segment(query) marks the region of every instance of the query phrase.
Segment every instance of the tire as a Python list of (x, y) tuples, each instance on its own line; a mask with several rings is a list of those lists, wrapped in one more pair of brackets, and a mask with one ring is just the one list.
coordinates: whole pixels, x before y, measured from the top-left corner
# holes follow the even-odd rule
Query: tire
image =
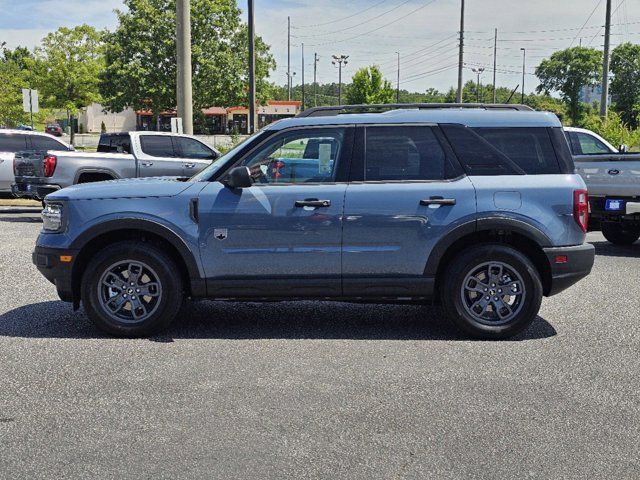
[(630, 226), (620, 223), (602, 223), (602, 232), (605, 238), (610, 242), (616, 245), (630, 245), (636, 242), (640, 237), (640, 228)]
[(166, 329), (176, 317), (183, 303), (183, 282), (178, 267), (172, 259), (159, 248), (149, 243), (138, 241), (123, 241), (108, 246), (95, 255), (86, 268), (82, 281), (81, 296), (84, 308), (91, 321), (101, 330), (112, 335), (128, 337), (139, 337), (152, 335)]
[[(528, 257), (512, 247), (494, 244), (486, 244), (466, 249), (458, 254), (446, 268), (440, 294), (445, 313), (464, 334), (479, 339), (503, 339), (511, 337), (523, 331), (532, 323), (539, 311), (543, 294), (543, 289), (538, 271)], [(506, 290), (514, 294), (506, 296)], [(491, 298), (487, 302), (487, 295)]]

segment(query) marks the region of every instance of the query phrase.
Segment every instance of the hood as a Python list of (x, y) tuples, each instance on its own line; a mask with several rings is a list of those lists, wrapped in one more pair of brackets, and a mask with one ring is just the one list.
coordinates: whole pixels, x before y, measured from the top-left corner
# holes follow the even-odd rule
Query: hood
[(48, 195), (46, 200), (90, 200), (109, 199), (128, 198), (169, 197), (177, 195), (189, 188), (194, 182), (179, 181), (177, 177), (150, 177), (144, 178), (115, 180), (74, 185), (60, 190)]

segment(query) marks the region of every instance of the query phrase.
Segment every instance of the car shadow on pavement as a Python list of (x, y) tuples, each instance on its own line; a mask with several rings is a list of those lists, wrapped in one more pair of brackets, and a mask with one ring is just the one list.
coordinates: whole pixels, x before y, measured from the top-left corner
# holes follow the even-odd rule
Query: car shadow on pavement
[[(176, 339), (335, 339), (358, 340), (465, 340), (443, 315), (442, 310), (437, 307), (409, 305), (374, 305), (307, 301), (299, 302), (244, 303), (205, 301), (187, 303), (174, 325), (167, 332), (150, 338), (151, 341), (169, 343)], [(82, 310), (74, 313), (70, 305), (59, 301), (51, 301), (23, 306), (0, 315), (0, 336), (30, 338), (68, 338), (85, 339), (106, 337), (91, 324)], [(543, 339), (557, 335), (553, 326), (539, 316), (527, 330), (511, 340), (517, 341)]]
[(595, 252), (596, 256), (620, 257), (631, 258), (640, 258), (640, 242), (636, 242), (635, 244), (626, 246), (622, 245), (615, 245), (606, 241), (600, 241), (598, 242), (590, 242), (595, 248)]

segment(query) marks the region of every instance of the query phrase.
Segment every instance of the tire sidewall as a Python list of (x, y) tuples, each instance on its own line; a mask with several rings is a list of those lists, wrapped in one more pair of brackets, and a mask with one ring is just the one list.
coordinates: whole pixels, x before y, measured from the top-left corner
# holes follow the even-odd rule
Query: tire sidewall
[[(94, 259), (88, 264), (82, 282), (82, 299), (85, 310), (90, 318), (99, 329), (111, 334), (121, 336), (146, 336), (157, 332), (168, 327), (178, 313), (183, 301), (182, 282), (175, 264), (170, 257), (154, 246), (143, 242), (121, 242), (107, 247), (98, 253)], [(162, 297), (156, 310), (150, 317), (140, 323), (129, 323), (119, 322), (108, 315), (100, 304), (98, 288), (101, 277), (109, 267), (115, 263), (128, 260), (141, 261), (154, 270), (162, 287)]]
[[(536, 317), (540, 308), (543, 294), (543, 289), (538, 271), (529, 259), (523, 254), (514, 248), (507, 246), (490, 244), (467, 249), (456, 257), (448, 269), (441, 295), (445, 310), (456, 326), (465, 333), (476, 338), (489, 339), (504, 339), (515, 335), (527, 328)], [(521, 277), (524, 284), (526, 294), (522, 308), (515, 318), (505, 324), (492, 326), (481, 323), (476, 320), (466, 311), (461, 294), (462, 286), (467, 275), (475, 268), (483, 263), (494, 261), (502, 262), (512, 267)]]
[(618, 245), (630, 245), (636, 242), (640, 236), (640, 228), (634, 228), (628, 225), (612, 223), (605, 223), (602, 227), (602, 233), (609, 242)]

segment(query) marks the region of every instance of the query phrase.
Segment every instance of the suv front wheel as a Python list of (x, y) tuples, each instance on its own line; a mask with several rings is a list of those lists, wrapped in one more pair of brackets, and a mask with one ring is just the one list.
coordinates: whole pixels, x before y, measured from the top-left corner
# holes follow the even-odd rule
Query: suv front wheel
[(537, 269), (527, 257), (517, 250), (509, 246), (488, 244), (467, 249), (457, 255), (446, 269), (444, 280), (441, 290), (442, 302), (446, 313), (460, 330), (473, 337), (487, 339), (501, 339), (513, 336), (524, 330), (533, 322), (540, 308), (543, 292), (541, 281)]
[(98, 253), (87, 266), (82, 281), (82, 300), (85, 311), (96, 326), (107, 333), (120, 336), (134, 337), (151, 335), (168, 327), (180, 310), (183, 300), (183, 283), (175, 262), (165, 253), (153, 244), (137, 241), (123, 241), (108, 246)]

